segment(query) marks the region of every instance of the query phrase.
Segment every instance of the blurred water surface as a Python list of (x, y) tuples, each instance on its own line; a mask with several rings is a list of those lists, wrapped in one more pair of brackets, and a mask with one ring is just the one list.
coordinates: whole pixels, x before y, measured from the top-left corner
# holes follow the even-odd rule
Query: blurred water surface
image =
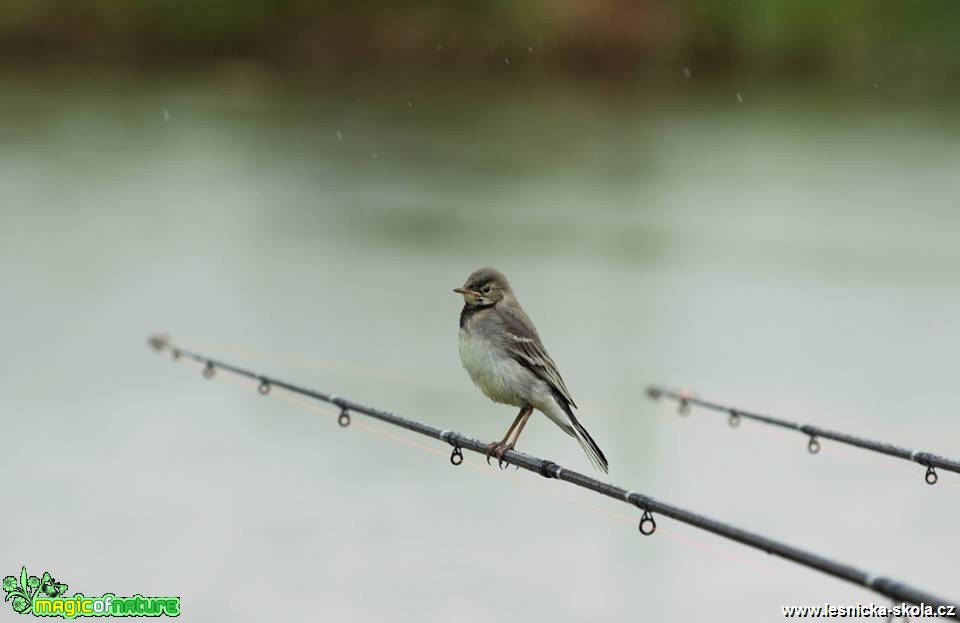
[[(778, 91), (677, 91), (667, 95), (551, 84), (307, 85), (226, 77), (218, 80), (119, 81), (7, 79), (0, 84), (0, 316), (5, 357), (0, 358), (4, 484), (2, 574), (43, 567), (77, 591), (181, 595), (187, 621), (317, 620), (366, 621), (664, 619), (772, 620), (784, 605), (869, 603), (876, 596), (664, 519), (655, 538), (640, 537), (630, 509), (523, 473), (487, 474), (317, 415), (224, 379), (203, 382), (198, 370), (148, 353), (145, 336), (159, 330), (215, 356), (482, 438), (499, 438), (515, 414), (473, 391), (457, 357), (457, 287), (473, 268), (491, 263), (507, 273), (581, 406), (582, 420), (610, 457), (612, 482), (956, 598), (960, 480), (946, 473), (936, 488), (923, 484), (923, 468), (830, 444), (814, 459), (802, 439), (747, 424), (732, 432), (720, 416), (695, 411), (687, 420), (642, 395), (646, 381), (692, 386), (707, 397), (946, 455), (959, 455), (960, 418), (950, 403), (958, 369), (960, 132), (955, 113), (888, 101), (882, 88), (856, 96)], [(520, 448), (588, 471), (577, 445), (540, 417), (528, 426)]]

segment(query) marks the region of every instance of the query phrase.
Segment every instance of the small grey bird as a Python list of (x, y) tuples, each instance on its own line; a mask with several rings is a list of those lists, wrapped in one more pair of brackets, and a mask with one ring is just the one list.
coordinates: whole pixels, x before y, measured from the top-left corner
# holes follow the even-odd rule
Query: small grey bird
[(544, 347), (535, 327), (517, 300), (506, 276), (492, 268), (481, 268), (471, 273), (463, 286), (453, 290), (463, 296), (465, 303), (460, 315), (459, 351), (462, 364), (474, 383), (486, 396), (495, 402), (520, 407), (520, 412), (502, 440), (488, 445), (488, 460), (491, 453), (501, 458), (505, 452), (514, 448), (525, 425), (535, 408), (543, 413), (569, 435), (576, 438), (595, 467), (608, 474), (608, 462), (600, 448), (575, 416), (572, 409), (576, 406), (555, 364)]

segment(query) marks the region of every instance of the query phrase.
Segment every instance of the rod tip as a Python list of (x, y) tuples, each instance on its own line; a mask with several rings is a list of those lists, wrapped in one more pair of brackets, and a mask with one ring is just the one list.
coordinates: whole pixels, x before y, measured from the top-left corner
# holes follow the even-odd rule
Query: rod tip
[(165, 334), (155, 334), (149, 337), (148, 342), (149, 346), (159, 353), (169, 345), (170, 341), (169, 335)]

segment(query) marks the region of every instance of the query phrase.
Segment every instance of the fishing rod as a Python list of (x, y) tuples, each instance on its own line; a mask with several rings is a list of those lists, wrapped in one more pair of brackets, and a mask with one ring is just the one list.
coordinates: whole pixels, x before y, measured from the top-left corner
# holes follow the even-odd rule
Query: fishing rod
[[(640, 533), (649, 536), (656, 532), (656, 513), (728, 539), (866, 588), (899, 602), (938, 609), (948, 618), (960, 620), (960, 601), (944, 599), (907, 584), (873, 574), (853, 566), (842, 563), (679, 507), (653, 497), (610, 484), (567, 468), (555, 462), (509, 449), (499, 460), (501, 467), (511, 465), (545, 477), (560, 480), (633, 506), (642, 511), (638, 526)], [(340, 409), (338, 424), (347, 428), (351, 422), (351, 413), (358, 413), (421, 435), (442, 441), (453, 447), (449, 461), (455, 466), (462, 464), (464, 449), (487, 457), (488, 444), (455, 431), (443, 429), (380, 409), (364, 405), (334, 394), (318, 391), (230, 364), (172, 344), (167, 336), (157, 335), (149, 339), (150, 346), (158, 352), (169, 351), (173, 360), (188, 359), (201, 363), (203, 378), (212, 379), (221, 370), (254, 380), (259, 394), (267, 396), (274, 387), (333, 405)]]
[(713, 411), (728, 414), (730, 427), (738, 427), (742, 418), (799, 432), (808, 436), (808, 451), (812, 454), (817, 454), (820, 450), (820, 438), (828, 439), (874, 452), (914, 462), (926, 467), (924, 478), (929, 485), (937, 484), (939, 477), (935, 468), (939, 468), (960, 474), (960, 461), (955, 460), (927, 452), (914, 451), (904, 447), (888, 443), (876, 441), (853, 435), (771, 416), (751, 412), (740, 408), (727, 406), (696, 397), (692, 392), (681, 390), (673, 390), (658, 386), (649, 386), (646, 394), (653, 400), (664, 398), (677, 401), (679, 415), (687, 415), (692, 405)]

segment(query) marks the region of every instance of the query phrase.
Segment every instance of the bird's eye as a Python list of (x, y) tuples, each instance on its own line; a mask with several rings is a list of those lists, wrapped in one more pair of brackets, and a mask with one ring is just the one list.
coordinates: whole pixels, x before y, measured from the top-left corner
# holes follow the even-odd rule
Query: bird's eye
[(488, 285), (484, 286), (482, 290), (483, 293), (485, 294), (489, 294), (491, 291), (491, 287), (488, 283)]

